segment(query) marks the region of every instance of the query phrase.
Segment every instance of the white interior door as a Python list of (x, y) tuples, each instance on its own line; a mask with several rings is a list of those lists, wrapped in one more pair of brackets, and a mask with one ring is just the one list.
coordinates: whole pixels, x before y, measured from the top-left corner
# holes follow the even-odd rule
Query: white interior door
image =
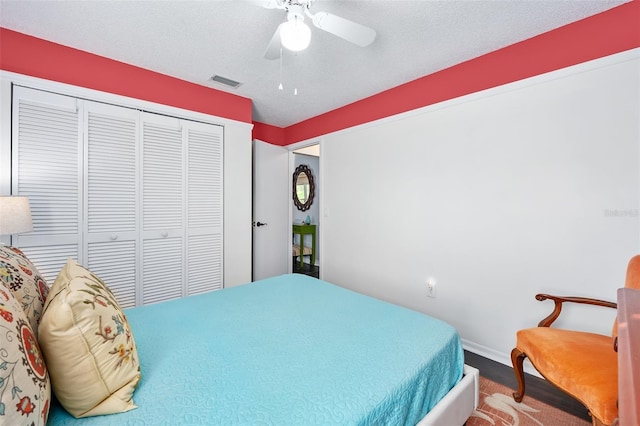
[(257, 280), (288, 273), (291, 260), (289, 254), (291, 243), (291, 231), (289, 222), (290, 210), (289, 194), (291, 186), (289, 180), (289, 151), (281, 147), (254, 140), (253, 148), (253, 280)]

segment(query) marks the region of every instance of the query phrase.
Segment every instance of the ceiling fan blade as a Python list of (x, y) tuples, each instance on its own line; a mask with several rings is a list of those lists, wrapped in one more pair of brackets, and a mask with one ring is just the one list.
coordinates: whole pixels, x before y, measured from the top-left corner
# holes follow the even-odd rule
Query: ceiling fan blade
[(266, 49), (264, 56), (267, 59), (277, 59), (280, 57), (281, 49), (280, 24), (274, 34)]
[(376, 34), (375, 30), (363, 25), (326, 12), (319, 12), (313, 15), (313, 24), (318, 28), (342, 38), (359, 46), (364, 47), (368, 46), (375, 40)]

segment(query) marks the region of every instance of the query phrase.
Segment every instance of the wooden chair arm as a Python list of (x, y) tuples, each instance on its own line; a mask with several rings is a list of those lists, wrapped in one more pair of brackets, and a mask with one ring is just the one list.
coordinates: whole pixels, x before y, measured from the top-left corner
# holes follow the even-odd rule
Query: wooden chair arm
[(567, 302), (607, 307), (617, 309), (617, 304), (615, 303), (596, 299), (580, 297), (567, 297), (544, 294), (538, 294), (534, 297), (538, 300), (543, 301), (549, 299), (554, 301), (554, 308), (553, 312), (538, 323), (538, 327), (549, 327), (559, 316), (561, 312), (563, 303)]

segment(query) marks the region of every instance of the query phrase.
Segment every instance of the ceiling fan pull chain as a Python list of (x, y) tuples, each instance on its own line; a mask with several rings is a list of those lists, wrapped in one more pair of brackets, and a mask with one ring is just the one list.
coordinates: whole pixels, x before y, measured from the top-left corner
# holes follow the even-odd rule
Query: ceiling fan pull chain
[(282, 91), (283, 90), (282, 77), (282, 70), (283, 66), (282, 65), (283, 61), (282, 46), (280, 48), (280, 83), (278, 87), (278, 89)]

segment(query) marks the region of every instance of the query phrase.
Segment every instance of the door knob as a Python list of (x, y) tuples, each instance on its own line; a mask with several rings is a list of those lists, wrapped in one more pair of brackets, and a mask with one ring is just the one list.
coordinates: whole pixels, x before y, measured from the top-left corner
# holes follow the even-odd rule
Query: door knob
[(266, 226), (267, 224), (268, 223), (263, 223), (258, 221), (256, 224), (257, 227)]

